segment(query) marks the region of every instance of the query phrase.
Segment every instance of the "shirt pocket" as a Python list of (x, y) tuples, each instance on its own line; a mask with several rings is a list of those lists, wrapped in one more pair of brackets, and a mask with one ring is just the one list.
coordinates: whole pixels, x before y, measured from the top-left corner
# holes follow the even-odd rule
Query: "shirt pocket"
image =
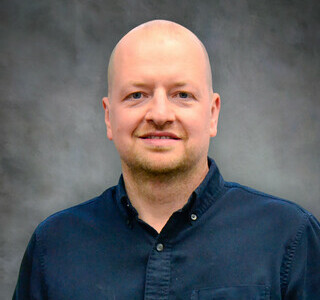
[(235, 286), (229, 287), (211, 288), (207, 288), (196, 290), (192, 292), (191, 300), (270, 300), (270, 291), (269, 287), (262, 285), (254, 285), (250, 286)]

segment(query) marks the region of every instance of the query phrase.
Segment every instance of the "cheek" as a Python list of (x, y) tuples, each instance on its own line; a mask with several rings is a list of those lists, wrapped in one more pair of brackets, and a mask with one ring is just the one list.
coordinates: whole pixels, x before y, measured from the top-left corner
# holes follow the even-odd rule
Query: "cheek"
[(204, 135), (210, 134), (210, 113), (204, 110), (200, 110), (196, 111), (195, 110), (185, 115), (184, 121), (185, 119), (184, 126), (185, 128), (189, 134), (200, 139), (206, 136)]
[(114, 135), (120, 138), (121, 139), (133, 134), (134, 130), (136, 129), (139, 124), (139, 115), (135, 112), (128, 110), (117, 110), (113, 112), (115, 117), (112, 121)]

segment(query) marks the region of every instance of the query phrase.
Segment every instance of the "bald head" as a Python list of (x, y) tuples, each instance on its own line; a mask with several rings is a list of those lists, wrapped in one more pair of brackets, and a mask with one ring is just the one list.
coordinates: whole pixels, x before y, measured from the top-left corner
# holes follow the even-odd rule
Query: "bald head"
[(196, 35), (186, 28), (174, 22), (163, 20), (153, 20), (140, 25), (128, 32), (117, 44), (113, 50), (109, 60), (108, 71), (108, 92), (110, 99), (111, 97), (113, 84), (117, 70), (117, 65), (123, 58), (131, 55), (135, 51), (148, 46), (152, 46), (160, 48), (163, 47), (167, 47), (174, 43), (178, 44), (192, 45), (192, 49), (193, 53), (198, 52), (198, 56), (204, 61), (205, 67), (205, 74), (208, 87), (212, 91), (212, 79), (210, 63), (206, 49)]

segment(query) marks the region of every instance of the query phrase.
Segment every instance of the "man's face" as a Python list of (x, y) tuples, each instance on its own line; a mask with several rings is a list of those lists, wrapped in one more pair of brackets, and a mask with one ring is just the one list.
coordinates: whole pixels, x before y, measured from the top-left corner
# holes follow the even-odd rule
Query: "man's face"
[(210, 138), (216, 135), (220, 102), (219, 95), (214, 93), (208, 83), (208, 72), (206, 59), (199, 44), (189, 38), (166, 38), (155, 36), (136, 36), (125, 39), (119, 46), (114, 55), (113, 74), (111, 83), (109, 97), (103, 99), (108, 139), (113, 140), (120, 155), (122, 163), (131, 169), (142, 170), (156, 174), (165, 173), (189, 169), (201, 162), (206, 161)]

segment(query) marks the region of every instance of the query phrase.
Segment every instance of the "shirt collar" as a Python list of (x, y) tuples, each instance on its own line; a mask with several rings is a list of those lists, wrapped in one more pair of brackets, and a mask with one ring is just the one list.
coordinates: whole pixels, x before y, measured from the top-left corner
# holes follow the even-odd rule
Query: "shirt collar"
[(215, 162), (212, 158), (208, 157), (208, 164), (209, 170), (206, 176), (200, 185), (196, 189), (193, 193), (194, 202), (190, 209), (190, 214), (195, 213), (199, 218), (220, 196), (221, 192), (224, 185), (224, 181), (217, 166)]
[[(212, 158), (208, 157), (208, 164), (209, 170), (206, 176), (202, 182), (195, 190), (190, 197), (187, 203), (181, 210), (185, 211), (189, 214), (196, 214), (198, 218), (212, 205), (219, 196), (224, 185), (224, 181), (215, 162)], [(118, 184), (116, 187), (116, 200), (120, 209), (125, 218), (136, 216), (138, 214), (134, 207), (131, 204), (125, 189), (124, 179), (122, 173), (121, 175)]]

